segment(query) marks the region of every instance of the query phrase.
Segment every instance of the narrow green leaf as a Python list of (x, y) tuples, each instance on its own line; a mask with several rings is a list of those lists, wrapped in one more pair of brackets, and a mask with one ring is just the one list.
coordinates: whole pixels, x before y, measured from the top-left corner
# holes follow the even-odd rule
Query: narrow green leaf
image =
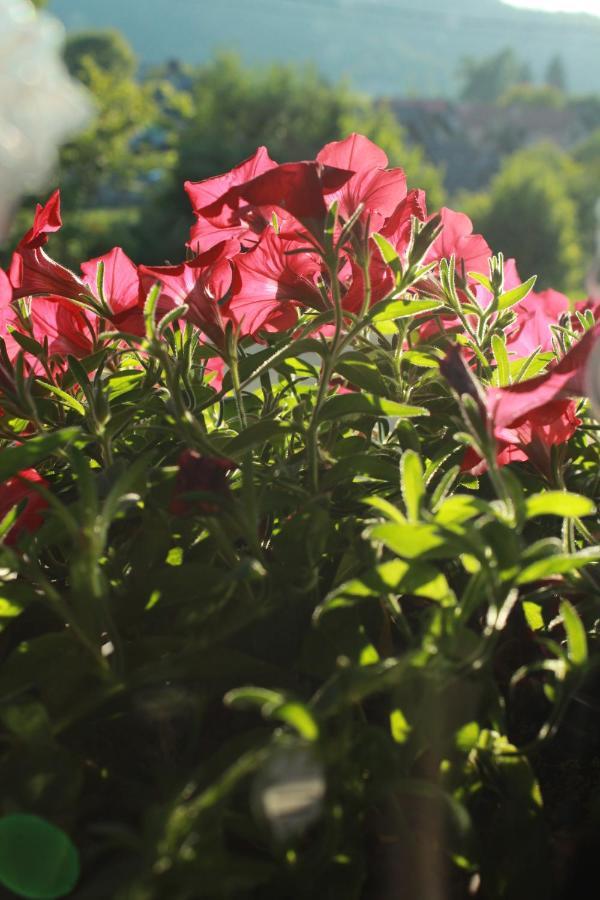
[(373, 306), (369, 315), (369, 319), (375, 324), (382, 322), (404, 318), (411, 317), (433, 311), (440, 308), (443, 304), (439, 301), (434, 299), (410, 300), (406, 299), (391, 299), (381, 301)]
[(303, 739), (311, 742), (317, 740), (319, 736), (319, 727), (313, 716), (305, 705), (295, 701), (288, 701), (281, 704), (268, 707), (266, 711), (268, 718), (275, 718), (294, 728)]
[(504, 337), (497, 334), (492, 335), (492, 348), (497, 366), (498, 386), (502, 387), (510, 384), (510, 372), (509, 359), (506, 347), (506, 341)]
[(156, 326), (156, 334), (160, 337), (168, 327), (171, 324), (179, 319), (184, 317), (189, 310), (189, 307), (186, 303), (181, 305), (177, 306), (167, 312), (160, 320)]
[(468, 277), (476, 281), (484, 287), (491, 294), (493, 294), (493, 288), (490, 279), (486, 276), (481, 273), (475, 272), (468, 272)]
[(65, 405), (76, 412), (80, 415), (85, 416), (85, 407), (79, 401), (57, 386), (46, 382), (40, 379), (36, 379), (36, 383), (50, 392), (57, 397), (60, 398)]
[(525, 513), (527, 518), (545, 515), (554, 515), (566, 518), (577, 518), (594, 514), (596, 510), (595, 504), (587, 497), (565, 491), (546, 491), (531, 496), (525, 500)]
[(161, 286), (160, 282), (156, 282), (151, 288), (147, 295), (144, 305), (144, 315), (146, 338), (151, 341), (154, 338), (156, 329), (156, 311), (161, 292)]
[(28, 439), (20, 446), (7, 448), (0, 451), (0, 481), (4, 481), (14, 475), (21, 470), (34, 467), (44, 459), (70, 443), (81, 433), (77, 427), (71, 427)]
[(373, 239), (377, 245), (384, 262), (395, 270), (400, 270), (400, 262), (398, 252), (388, 240), (380, 234), (374, 233)]
[(263, 717), (267, 719), (277, 719), (293, 727), (302, 738), (309, 741), (315, 741), (319, 735), (319, 727), (311, 712), (305, 704), (280, 692), (253, 686), (249, 686), (232, 690), (225, 695), (224, 702), (232, 708), (246, 709), (258, 706)]
[(285, 437), (289, 432), (289, 428), (280, 422), (270, 419), (263, 420), (249, 426), (234, 438), (227, 442), (223, 449), (224, 455), (236, 458), (243, 454), (254, 447), (275, 439)]
[(378, 417), (396, 417), (405, 418), (429, 415), (429, 411), (425, 408), (408, 405), (363, 393), (351, 393), (333, 396), (324, 403), (319, 416), (319, 421), (336, 420), (347, 416), (368, 415)]
[(576, 609), (569, 601), (563, 600), (560, 605), (560, 611), (564, 626), (567, 638), (567, 654), (571, 663), (576, 666), (582, 666), (587, 662), (588, 656), (587, 641), (585, 629)]
[(542, 607), (540, 604), (530, 601), (523, 601), (523, 611), (529, 628), (534, 631), (542, 630), (545, 625), (544, 618), (542, 612)]
[(406, 524), (406, 518), (400, 510), (390, 502), (384, 498), (377, 496), (373, 496), (364, 499), (363, 502), (368, 505), (380, 511), (391, 521), (402, 524)]
[(436, 369), (439, 368), (439, 360), (433, 355), (424, 352), (413, 350), (408, 350), (403, 352), (402, 356), (402, 360), (411, 364), (418, 368)]
[(414, 450), (409, 449), (404, 452), (401, 461), (401, 487), (408, 518), (410, 522), (417, 522), (420, 516), (421, 506), (425, 493), (423, 466), (420, 457)]
[(464, 494), (456, 494), (443, 501), (438, 510), (435, 517), (435, 522), (441, 525), (460, 524), (464, 523), (477, 516), (490, 511), (489, 505), (475, 496)]
[(368, 360), (349, 359), (342, 357), (336, 365), (335, 371), (341, 375), (352, 385), (365, 390), (377, 396), (386, 396), (388, 392), (387, 386), (384, 380), (377, 370), (375, 364)]
[(501, 295), (498, 306), (498, 312), (501, 312), (517, 304), (527, 297), (533, 288), (537, 280), (537, 276), (533, 276), (522, 284)]
[(249, 709), (257, 706), (262, 707), (266, 705), (274, 705), (282, 704), (285, 700), (284, 694), (280, 692), (260, 687), (252, 686), (245, 686), (245, 687), (234, 689), (228, 692), (224, 698), (224, 702), (227, 706), (238, 709)]
[(600, 549), (591, 549), (572, 554), (558, 554), (538, 560), (526, 566), (518, 575), (516, 579), (516, 584), (524, 584), (554, 576), (574, 572), (592, 563), (600, 562)]
[(360, 577), (352, 579), (333, 589), (315, 611), (314, 616), (315, 621), (319, 621), (322, 616), (337, 609), (353, 606), (371, 597), (407, 594), (423, 597), (445, 606), (455, 605), (455, 598), (444, 575), (433, 566), (426, 563), (394, 559), (377, 566)]

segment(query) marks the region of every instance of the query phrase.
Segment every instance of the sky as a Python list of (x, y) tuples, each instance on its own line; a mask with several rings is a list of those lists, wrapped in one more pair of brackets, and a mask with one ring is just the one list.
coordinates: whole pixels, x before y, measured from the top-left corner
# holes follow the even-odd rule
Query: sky
[(504, 0), (507, 4), (517, 7), (535, 9), (548, 11), (585, 12), (600, 16), (600, 0)]

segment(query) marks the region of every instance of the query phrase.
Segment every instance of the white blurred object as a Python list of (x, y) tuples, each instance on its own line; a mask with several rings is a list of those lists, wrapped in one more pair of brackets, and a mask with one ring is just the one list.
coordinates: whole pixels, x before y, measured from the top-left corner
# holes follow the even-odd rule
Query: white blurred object
[(268, 761), (259, 774), (253, 786), (253, 807), (259, 818), (266, 819), (276, 839), (283, 841), (294, 838), (301, 834), (321, 816), (326, 790), (326, 784), (322, 765), (310, 749), (301, 747), (279, 749)]
[(90, 119), (93, 107), (85, 89), (71, 78), (62, 60), (61, 51), (64, 40), (64, 30), (60, 22), (48, 15), (37, 12), (29, 0), (0, 0), (0, 240), (5, 235), (12, 212), (21, 194), (44, 187), (55, 166), (60, 144), (83, 128)]

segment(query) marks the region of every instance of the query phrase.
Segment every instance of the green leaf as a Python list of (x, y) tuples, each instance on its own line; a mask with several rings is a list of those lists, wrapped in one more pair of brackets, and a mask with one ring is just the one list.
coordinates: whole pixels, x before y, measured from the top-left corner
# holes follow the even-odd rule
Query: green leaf
[(394, 480), (397, 475), (397, 466), (392, 464), (387, 457), (377, 456), (371, 453), (365, 452), (341, 459), (323, 475), (323, 487), (327, 489), (341, 482), (355, 481), (361, 478), (389, 482)]
[(71, 427), (28, 439), (21, 445), (17, 447), (10, 447), (3, 449), (0, 453), (0, 482), (8, 479), (21, 470), (34, 467), (47, 457), (66, 446), (78, 437), (80, 433), (79, 428)]
[(443, 304), (439, 301), (432, 298), (419, 300), (395, 299), (383, 300), (373, 306), (369, 314), (369, 318), (374, 324), (418, 315), (433, 311), (440, 308)]
[(237, 709), (250, 709), (257, 706), (261, 708), (266, 705), (276, 705), (284, 702), (284, 694), (277, 691), (255, 686), (247, 686), (231, 690), (225, 695), (224, 701), (227, 706)]
[(415, 522), (419, 520), (422, 502), (425, 495), (425, 488), (423, 468), (420, 456), (413, 450), (409, 449), (404, 452), (401, 461), (401, 485), (403, 497), (409, 521)]
[(493, 287), (489, 278), (481, 273), (475, 272), (468, 272), (468, 277), (476, 281), (484, 287), (489, 293), (493, 295)]
[(418, 368), (437, 369), (439, 368), (439, 360), (434, 356), (432, 350), (431, 354), (414, 350), (405, 350), (402, 355), (402, 360), (405, 361)]
[(554, 576), (576, 571), (592, 563), (600, 562), (600, 549), (593, 548), (572, 554), (558, 554), (538, 560), (526, 566), (518, 575), (516, 579), (516, 584), (524, 584)]
[(305, 705), (283, 693), (259, 687), (250, 686), (231, 690), (225, 695), (224, 702), (234, 708), (246, 709), (258, 706), (264, 718), (269, 719), (277, 719), (284, 722), (294, 728), (301, 737), (309, 741), (315, 741), (319, 735), (319, 727), (310, 710)]
[(455, 598), (444, 575), (433, 566), (419, 562), (408, 562), (396, 559), (380, 564), (363, 576), (348, 581), (331, 591), (320, 606), (315, 610), (314, 617), (316, 622), (325, 614), (340, 608), (350, 607), (369, 598), (400, 594), (408, 594), (423, 597), (445, 606), (455, 605)]
[(406, 518), (400, 510), (389, 501), (384, 498), (377, 496), (373, 496), (364, 499), (364, 503), (380, 511), (391, 521), (402, 524), (406, 523)]
[(319, 414), (319, 421), (336, 420), (347, 416), (368, 415), (378, 417), (396, 417), (405, 418), (429, 415), (429, 411), (425, 408), (408, 405), (363, 393), (352, 393), (333, 396), (324, 403)]
[[(283, 347), (275, 349), (270, 347), (255, 353), (250, 354), (239, 362), (239, 372), (242, 388), (246, 387), (255, 378), (259, 378), (262, 373), (276, 366), (283, 361), (289, 358), (297, 358), (303, 354), (314, 353), (322, 357), (325, 351), (322, 343), (314, 338), (295, 339)], [(231, 372), (227, 371), (223, 379), (223, 391), (231, 390), (232, 386)]]
[(545, 624), (542, 612), (542, 608), (540, 604), (529, 601), (523, 601), (523, 610), (527, 623), (527, 624), (532, 631), (538, 631), (544, 629)]
[(156, 329), (156, 314), (158, 302), (160, 297), (162, 288), (160, 282), (155, 282), (149, 291), (145, 300), (143, 310), (145, 326), (145, 331), (147, 340), (151, 340), (154, 338)]
[(485, 502), (474, 496), (463, 494), (456, 494), (444, 500), (436, 513), (435, 520), (439, 525), (461, 524), (481, 514), (489, 511), (489, 506)]
[(354, 359), (346, 357), (341, 357), (334, 370), (341, 375), (351, 384), (356, 386), (378, 396), (387, 396), (388, 389), (384, 380), (377, 370), (375, 364), (366, 359)]
[(567, 654), (571, 663), (576, 666), (582, 666), (587, 662), (588, 654), (586, 632), (578, 613), (575, 607), (568, 600), (563, 600), (560, 605), (560, 611), (567, 638)]
[(158, 337), (161, 337), (169, 325), (181, 318), (183, 318), (189, 310), (189, 306), (185, 304), (180, 305), (175, 307), (168, 311), (160, 320), (156, 326), (156, 333)]
[(527, 297), (533, 288), (537, 280), (537, 276), (533, 276), (522, 284), (507, 292), (503, 293), (499, 299), (498, 308), (499, 313), (517, 304)]
[(401, 272), (401, 266), (398, 252), (388, 240), (380, 234), (377, 233), (373, 234), (373, 239), (377, 245), (382, 257), (383, 261), (392, 268), (394, 272)]
[(455, 742), (457, 749), (463, 752), (468, 753), (477, 745), (480, 734), (480, 725), (475, 721), (471, 721), (462, 726), (455, 734)]
[(390, 730), (393, 740), (397, 743), (402, 744), (406, 742), (412, 730), (412, 728), (406, 719), (402, 711), (398, 707), (390, 712)]
[(271, 419), (264, 419), (248, 427), (235, 437), (226, 443), (223, 449), (224, 454), (233, 458), (237, 458), (255, 446), (263, 444), (276, 438), (280, 438), (289, 434), (289, 428), (282, 423)]
[(377, 525), (370, 530), (369, 535), (371, 539), (381, 542), (400, 557), (406, 559), (413, 559), (433, 551), (442, 556), (453, 556), (459, 549), (453, 541), (434, 525), (417, 523), (386, 523)]
[(545, 515), (554, 515), (566, 518), (577, 518), (595, 514), (596, 506), (590, 499), (578, 494), (562, 491), (545, 491), (531, 496), (525, 500), (525, 513), (527, 518)]
[(46, 382), (40, 379), (36, 379), (36, 383), (40, 386), (51, 392), (54, 395), (61, 399), (66, 406), (75, 411), (80, 415), (85, 416), (85, 407), (79, 401), (57, 386)]
[(506, 341), (504, 337), (497, 334), (492, 335), (492, 348), (497, 366), (497, 380), (498, 386), (505, 386), (510, 384), (510, 371), (509, 360), (506, 345)]
[(302, 739), (313, 742), (319, 738), (319, 728), (313, 716), (306, 706), (298, 702), (289, 701), (275, 706), (269, 709), (268, 714), (269, 718), (276, 718), (295, 729)]

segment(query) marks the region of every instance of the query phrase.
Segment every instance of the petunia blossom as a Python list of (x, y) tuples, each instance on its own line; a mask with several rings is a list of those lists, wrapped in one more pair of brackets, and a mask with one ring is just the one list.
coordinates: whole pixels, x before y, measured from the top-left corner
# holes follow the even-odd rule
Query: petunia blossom
[(492, 254), (490, 247), (482, 236), (478, 234), (473, 234), (473, 224), (467, 215), (444, 207), (440, 211), (442, 230), (430, 248), (424, 262), (431, 262), (455, 256), (457, 273), (473, 271), (485, 274), (489, 269), (489, 260)]
[(27, 469), (21, 471), (0, 485), (0, 520), (4, 519), (7, 514), (17, 505), (24, 503), (24, 507), (4, 538), (4, 543), (10, 546), (14, 546), (24, 532), (35, 533), (43, 523), (43, 511), (47, 506), (47, 502), (31, 484), (47, 485), (46, 480), (34, 469)]
[(270, 229), (264, 233), (259, 243), (252, 251), (242, 254), (236, 258), (238, 279), (235, 283), (229, 309), (239, 324), (243, 334), (255, 334), (262, 329), (269, 330), (284, 330), (293, 326), (297, 318), (296, 306), (322, 310), (326, 305), (315, 282), (322, 271), (321, 261), (316, 253), (304, 252), (299, 253), (293, 252), (299, 249), (296, 242), (283, 238)]
[(253, 155), (228, 172), (199, 182), (186, 181), (184, 187), (192, 205), (197, 221), (192, 227), (188, 244), (196, 253), (205, 252), (224, 240), (237, 239), (245, 246), (252, 246), (256, 241), (258, 236), (268, 224), (268, 217), (245, 206), (240, 210), (239, 198), (234, 189), (278, 165), (270, 158), (266, 148), (261, 145)]
[(48, 240), (48, 235), (59, 230), (62, 224), (60, 213), (60, 195), (58, 189), (51, 196), (45, 205), (37, 205), (32, 226), (18, 244), (11, 261), (9, 276), (13, 289), (13, 298), (17, 299), (27, 296), (54, 294), (73, 299), (86, 294), (86, 284), (72, 272), (49, 257), (43, 249)]
[[(113, 325), (123, 331), (138, 335), (144, 335), (143, 300), (140, 291), (140, 279), (137, 267), (120, 247), (115, 247), (108, 253), (80, 264), (84, 280), (92, 296), (106, 305), (108, 315)], [(98, 268), (103, 263), (102, 298), (98, 289)]]
[(384, 151), (363, 135), (353, 133), (343, 140), (327, 144), (316, 156), (317, 162), (332, 167), (353, 172), (352, 177), (341, 187), (327, 196), (328, 207), (335, 201), (339, 202), (339, 215), (347, 221), (362, 203), (364, 208), (362, 219), (369, 219), (371, 232), (378, 231), (407, 196), (406, 176), (401, 168), (387, 169), (388, 159)]
[(231, 290), (234, 273), (234, 269), (231, 260), (239, 248), (239, 243), (235, 241), (226, 241), (214, 246), (210, 250), (188, 262), (174, 266), (152, 267), (140, 266), (140, 282), (142, 293), (146, 294), (155, 282), (161, 282), (161, 295), (158, 308), (165, 312), (169, 309), (186, 304), (189, 308), (186, 318), (199, 328), (218, 346), (222, 346), (226, 323), (229, 318), (226, 301)]
[[(574, 433), (581, 421), (576, 415), (577, 403), (573, 398), (585, 395), (586, 366), (591, 353), (600, 338), (600, 325), (596, 325), (557, 363), (545, 373), (534, 378), (503, 388), (491, 388), (487, 393), (486, 403), (489, 416), (498, 445), (498, 460), (500, 464), (519, 459), (528, 459), (535, 463), (540, 470), (548, 472), (550, 457), (549, 448), (555, 445), (566, 443)], [(485, 468), (480, 460), (471, 471)]]
[(95, 337), (98, 332), (98, 320), (96, 316), (80, 308), (61, 296), (49, 295), (33, 298), (31, 303), (30, 318), (33, 336), (41, 345), (48, 341), (48, 355), (63, 358), (68, 354), (82, 359), (94, 352)]
[[(172, 514), (182, 517), (198, 514), (210, 515), (219, 512), (219, 501), (227, 500), (230, 495), (227, 473), (236, 467), (236, 463), (229, 459), (203, 456), (196, 451), (187, 449), (180, 454), (178, 461), (178, 470), (169, 509)], [(192, 499), (189, 495), (196, 492), (206, 493), (214, 495), (214, 500), (206, 499)]]
[(269, 216), (273, 210), (286, 221), (290, 217), (303, 226), (320, 242), (323, 236), (323, 230), (328, 210), (327, 197), (334, 194), (353, 176), (353, 172), (325, 165), (315, 161), (305, 161), (280, 165), (264, 173), (234, 190), (239, 200), (251, 205), (251, 209), (265, 210), (265, 216)]

